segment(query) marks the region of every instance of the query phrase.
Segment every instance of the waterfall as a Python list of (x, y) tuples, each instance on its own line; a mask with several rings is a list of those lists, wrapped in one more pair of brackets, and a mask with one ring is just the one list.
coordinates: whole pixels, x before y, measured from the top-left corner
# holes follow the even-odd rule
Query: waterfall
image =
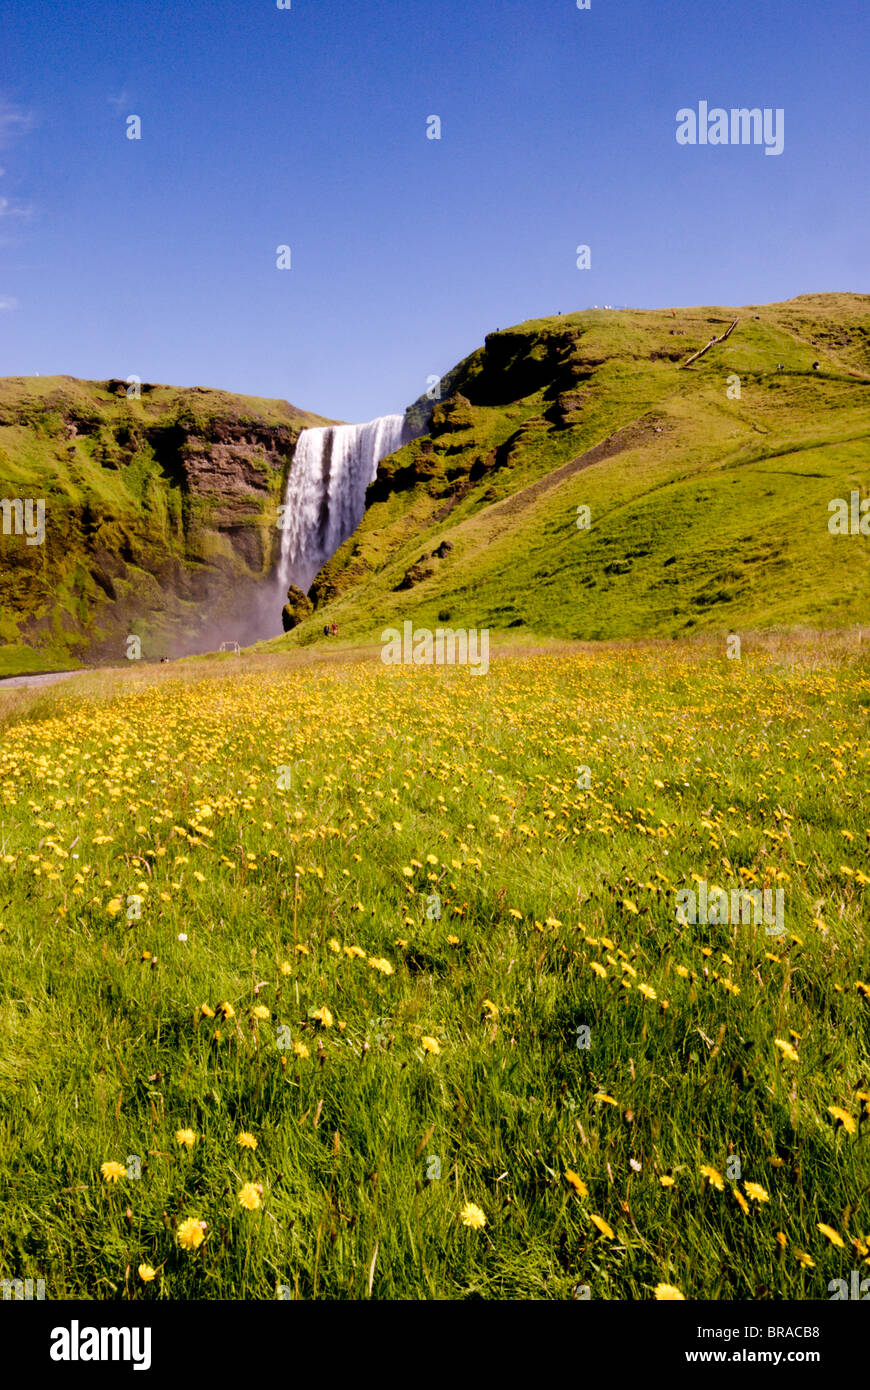
[(375, 479), (379, 462), (406, 442), (409, 436), (403, 413), (380, 417), (366, 424), (329, 426), (302, 430), (298, 439), (284, 497), (278, 579), (283, 592), (292, 583), (306, 592), (318, 571), (357, 527), (364, 514), (366, 489)]

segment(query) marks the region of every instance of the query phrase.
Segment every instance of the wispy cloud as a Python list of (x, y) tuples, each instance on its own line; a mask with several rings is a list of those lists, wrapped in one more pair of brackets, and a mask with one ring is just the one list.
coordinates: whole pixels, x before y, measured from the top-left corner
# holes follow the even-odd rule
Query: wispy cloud
[(28, 133), (34, 124), (33, 112), (29, 112), (0, 96), (0, 146), (7, 146), (16, 138)]
[(5, 311), (14, 310), (17, 306), (17, 300), (11, 297), (5, 296), (0, 296), (0, 312)]
[(0, 219), (11, 217), (17, 217), (28, 218), (32, 213), (32, 206), (9, 198), (0, 197)]

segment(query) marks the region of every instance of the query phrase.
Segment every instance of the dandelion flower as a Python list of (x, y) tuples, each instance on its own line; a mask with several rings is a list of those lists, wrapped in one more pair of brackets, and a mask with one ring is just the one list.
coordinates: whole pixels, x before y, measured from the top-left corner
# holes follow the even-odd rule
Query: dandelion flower
[(394, 974), (394, 968), (390, 962), (384, 958), (369, 957), (368, 962), (371, 967), (388, 976)]
[(270, 1012), (267, 1006), (261, 1005), (256, 1005), (252, 1007), (251, 1014), (254, 1019), (262, 1021), (267, 1020), (270, 1016)]
[(228, 1020), (235, 1018), (235, 1011), (232, 1005), (229, 1002), (225, 1001), (218, 1005), (218, 1009), (217, 1011), (223, 1019)]
[(733, 1190), (733, 1194), (740, 1207), (744, 1214), (748, 1214), (750, 1209), (748, 1203), (742, 1193), (735, 1187)]
[(211, 1009), (207, 1003), (202, 1003), (200, 1011), (203, 1017), (214, 1018), (215, 1016), (215, 1011)]
[(590, 1214), (590, 1219), (596, 1227), (607, 1239), (614, 1239), (614, 1232), (607, 1222), (601, 1217), (595, 1214)]
[(254, 1135), (247, 1131), (242, 1131), (237, 1138), (237, 1143), (239, 1147), (253, 1150), (257, 1148), (257, 1140)]
[(323, 1005), (320, 1009), (311, 1012), (309, 1016), (321, 1024), (325, 1030), (333, 1026), (333, 1016), (327, 1006)]
[(283, 961), (280, 967), (280, 970), (282, 975), (286, 976), (292, 973), (292, 964), (287, 961)]
[(663, 1187), (672, 1187), (675, 1183), (675, 1179), (669, 1175), (661, 1175), (658, 1180)]
[(428, 1036), (423, 1036), (421, 1039), (421, 1045), (423, 1050), (434, 1055), (440, 1055), (440, 1045), (435, 1037)]
[(247, 1210), (252, 1211), (257, 1209), (262, 1205), (261, 1200), (262, 1186), (251, 1183), (245, 1183), (238, 1194), (238, 1202), (241, 1207)]
[(292, 1049), (295, 1055), (301, 1058), (308, 1058), (310, 1054), (308, 1048), (301, 1041), (294, 1041)]
[(607, 972), (605, 967), (598, 962), (591, 962), (590, 967), (600, 978), (607, 978)]
[(713, 1168), (703, 1164), (700, 1169), (701, 1174), (706, 1177), (710, 1185), (720, 1191), (724, 1190), (724, 1181), (721, 1174)]
[(674, 1286), (665, 1283), (661, 1283), (655, 1287), (654, 1296), (657, 1301), (685, 1301), (685, 1297), (681, 1291)]
[(831, 1243), (840, 1248), (845, 1248), (844, 1242), (838, 1232), (830, 1226), (824, 1223), (817, 1223), (817, 1228)]
[(805, 1252), (795, 1249), (795, 1257), (803, 1268), (815, 1268), (815, 1262), (810, 1255)]
[(657, 994), (650, 986), (642, 982), (638, 987), (639, 992), (646, 998), (653, 1000), (657, 999)]
[(153, 1281), (156, 1276), (156, 1270), (148, 1264), (143, 1263), (138, 1266), (138, 1274), (141, 1280), (146, 1283)]
[(564, 1176), (566, 1180), (580, 1197), (586, 1197), (588, 1194), (588, 1189), (586, 1185), (576, 1172), (570, 1169), (565, 1171)]
[(759, 1184), (752, 1182), (744, 1182), (744, 1188), (747, 1196), (758, 1203), (769, 1202), (769, 1195), (765, 1189)]
[(856, 1133), (856, 1123), (853, 1117), (849, 1112), (838, 1106), (830, 1105), (826, 1109), (838, 1123), (843, 1128), (850, 1134)]
[(795, 1049), (787, 1040), (781, 1039), (774, 1039), (775, 1044), (789, 1061), (795, 1062), (799, 1062), (799, 1056)]
[(194, 1130), (190, 1129), (181, 1129), (176, 1132), (175, 1138), (179, 1146), (192, 1149), (196, 1141), (196, 1135)]
[(194, 1218), (188, 1218), (179, 1225), (176, 1234), (177, 1243), (184, 1249), (191, 1250), (197, 1250), (204, 1240), (204, 1223)]
[(126, 1176), (126, 1167), (117, 1161), (106, 1161), (101, 1164), (101, 1173), (105, 1182), (112, 1184), (117, 1183), (120, 1179)]
[(459, 944), (460, 938), (454, 935), (448, 935), (447, 940), (448, 945), (454, 946)]
[(468, 1202), (462, 1209), (459, 1215), (462, 1223), (466, 1226), (475, 1230), (484, 1228), (486, 1222), (486, 1218), (484, 1213), (480, 1207), (475, 1204)]

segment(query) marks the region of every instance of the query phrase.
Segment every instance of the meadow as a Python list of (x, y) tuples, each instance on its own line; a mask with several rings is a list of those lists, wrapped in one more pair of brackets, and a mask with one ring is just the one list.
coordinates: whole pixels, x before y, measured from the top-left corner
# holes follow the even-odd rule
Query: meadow
[[(44, 1279), (47, 1299), (826, 1299), (829, 1280), (870, 1271), (870, 1002), (866, 894), (870, 876), (870, 651), (854, 633), (745, 640), (741, 659), (727, 660), (723, 643), (555, 644), (497, 652), (485, 679), (461, 669), (386, 667), (371, 653), (302, 651), (208, 659), (77, 679), (48, 691), (0, 694), (0, 1277)], [(676, 891), (700, 883), (784, 890), (785, 932), (774, 938), (761, 924), (687, 925), (675, 913)]]

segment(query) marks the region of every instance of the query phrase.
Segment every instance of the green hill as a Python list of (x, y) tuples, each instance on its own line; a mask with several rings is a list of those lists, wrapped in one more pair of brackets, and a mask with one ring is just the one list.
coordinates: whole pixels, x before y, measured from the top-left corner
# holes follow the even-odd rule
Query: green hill
[[(847, 626), (870, 618), (869, 538), (830, 535), (828, 503), (870, 485), (870, 295), (810, 294), (781, 304), (649, 311), (591, 311), (528, 322), (496, 333), (443, 380), (444, 399), (431, 408), (431, 430), (381, 464), (362, 524), (315, 579), (312, 594), (345, 636), (373, 636), (405, 619), (433, 629), (440, 623), (579, 638), (674, 636), (699, 630), (798, 624)], [(322, 627), (322, 610), (277, 645), (315, 640)], [(590, 508), (591, 527), (578, 530), (580, 507)], [(689, 365), (684, 364), (713, 338), (721, 339)]]
[[(241, 397), (221, 391), (142, 385), (140, 398), (127, 398), (127, 383), (39, 377), (0, 379), (0, 499), (45, 499), (44, 543), (31, 545), (15, 528), (14, 516), (0, 518), (0, 673), (73, 667), (82, 662), (123, 660), (128, 635), (140, 636), (143, 658), (196, 649), (250, 634), (268, 590), (280, 613), (280, 602), (268, 589), (280, 542), (275, 520), (297, 436), (304, 427), (325, 422), (281, 401)], [(276, 630), (265, 615), (260, 634)]]

